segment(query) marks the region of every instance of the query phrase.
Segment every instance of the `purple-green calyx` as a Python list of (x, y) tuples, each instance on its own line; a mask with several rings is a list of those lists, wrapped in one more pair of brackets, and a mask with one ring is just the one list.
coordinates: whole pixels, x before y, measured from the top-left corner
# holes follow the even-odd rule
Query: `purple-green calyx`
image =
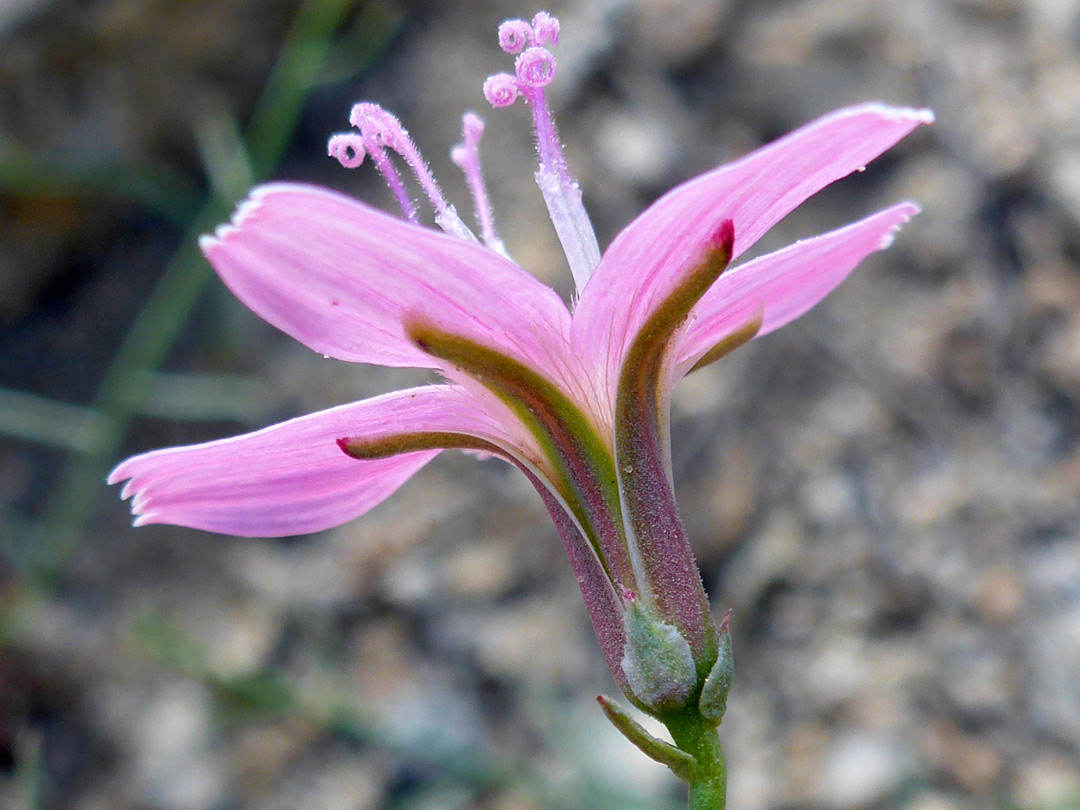
[(626, 639), (621, 665), (631, 692), (643, 705), (655, 712), (683, 709), (686, 705), (697, 684), (695, 664), (689, 644), (674, 626), (662, 620), (631, 593), (625, 613)]

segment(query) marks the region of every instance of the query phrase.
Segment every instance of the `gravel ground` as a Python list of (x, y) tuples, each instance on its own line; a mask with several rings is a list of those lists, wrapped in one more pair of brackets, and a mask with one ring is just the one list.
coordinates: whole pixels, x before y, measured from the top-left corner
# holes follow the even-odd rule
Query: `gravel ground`
[[(548, 6), (564, 23), (555, 113), (602, 243), (665, 189), (836, 107), (869, 99), (934, 107), (939, 121), (789, 216), (765, 241), (769, 248), (848, 222), (904, 197), (926, 210), (811, 315), (685, 380), (674, 400), (674, 459), (680, 504), (716, 610), (732, 607), (738, 672), (724, 733), (734, 809), (1078, 807), (1080, 778), (1080, 9), (1071, 0), (768, 0), (591, 0)], [(609, 728), (591, 698), (613, 690), (559, 543), (533, 490), (512, 468), (448, 453), (370, 515), (322, 536), (276, 541), (232, 539), (165, 527), (130, 530), (126, 510), (104, 486), (92, 491), (93, 517), (48, 587), (33, 587), (20, 562), (42, 541), (23, 529), (45, 509), (66, 458), (56, 439), (26, 442), (0, 435), (0, 504), (10, 519), (0, 550), (0, 746), (0, 807), (105, 810), (382, 810), (678, 807), (681, 787)], [(29, 156), (23, 166), (78, 165), (87, 170), (75, 190), (39, 170), (0, 184), (0, 387), (85, 406), (181, 237), (170, 211), (206, 190), (207, 128), (226, 114), (246, 122), (299, 3), (284, 0), (55, 2), (0, 5), (0, 145)], [(571, 283), (535, 188), (526, 112), (485, 110), (479, 88), (486, 74), (508, 67), (493, 38), (498, 21), (537, 10), (505, 1), (384, 5), (401, 19), (388, 48), (358, 77), (343, 71), (314, 91), (277, 177), (313, 179), (388, 206), (371, 171), (344, 172), (324, 156), (324, 137), (344, 127), (352, 101), (374, 99), (400, 114), (455, 199), (467, 199), (447, 157), (465, 109), (481, 109), (488, 123), (485, 157), (501, 232), (518, 261), (568, 295)], [(416, 381), (420, 375), (325, 362), (258, 321), (212, 282), (164, 365), (174, 386), (133, 423), (122, 452), (212, 438)], [(134, 165), (168, 177), (169, 201), (152, 209), (135, 191)], [(200, 381), (225, 400), (215, 412)]]

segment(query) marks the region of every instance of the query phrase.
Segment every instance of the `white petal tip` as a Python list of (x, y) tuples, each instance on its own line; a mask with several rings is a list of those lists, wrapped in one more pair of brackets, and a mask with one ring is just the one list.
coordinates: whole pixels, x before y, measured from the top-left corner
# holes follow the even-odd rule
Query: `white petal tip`
[(141, 527), (158, 522), (156, 519), (158, 517), (157, 513), (149, 513), (136, 516), (131, 525), (135, 528)]
[(878, 102), (870, 102), (846, 109), (849, 114), (855, 114), (871, 112), (885, 119), (901, 122), (912, 122), (922, 124), (931, 124), (936, 120), (933, 111), (928, 108), (900, 107)]
[(921, 208), (916, 204), (911, 202), (903, 203), (895, 208), (900, 217), (885, 234), (881, 237), (877, 249), (882, 250), (888, 249), (892, 244), (902, 227), (907, 223), (915, 216), (921, 212)]
[(121, 500), (126, 500), (133, 496), (136, 490), (136, 488), (132, 480), (128, 480), (124, 485), (120, 493)]
[(199, 237), (198, 244), (200, 250), (204, 256), (209, 256), (215, 246), (219, 244), (219, 240), (216, 231), (214, 235), (206, 234)]
[(218, 226), (213, 233), (201, 236), (198, 241), (199, 247), (203, 254), (209, 258), (210, 254), (216, 249), (219, 244), (227, 240), (230, 236), (239, 231), (244, 222), (253, 216), (262, 204), (263, 198), (274, 190), (273, 185), (259, 187), (252, 190), (247, 198), (239, 203), (229, 221)]
[(882, 104), (882, 109), (886, 117), (900, 121), (911, 121), (923, 124), (932, 124), (935, 120), (935, 116), (932, 110), (925, 108), (899, 107), (890, 107)]
[(251, 217), (261, 206), (263, 196), (267, 193), (267, 189), (265, 187), (255, 189), (249, 194), (248, 198), (242, 201), (237, 207), (230, 221), (233, 228), (239, 228), (245, 220)]

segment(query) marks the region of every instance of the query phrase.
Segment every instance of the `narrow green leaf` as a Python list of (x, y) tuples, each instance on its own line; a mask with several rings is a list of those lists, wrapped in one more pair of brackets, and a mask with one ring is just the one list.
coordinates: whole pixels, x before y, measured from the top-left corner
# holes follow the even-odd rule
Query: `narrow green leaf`
[(47, 445), (82, 454), (98, 452), (107, 432), (107, 420), (99, 413), (91, 409), (56, 401), (24, 392), (0, 389), (0, 434), (18, 439)]
[(597, 700), (606, 716), (624, 736), (650, 758), (668, 767), (676, 776), (687, 782), (693, 782), (698, 778), (701, 770), (696, 760), (690, 755), (671, 744), (657, 738), (652, 735), (626, 712), (622, 707), (606, 696), (598, 695)]

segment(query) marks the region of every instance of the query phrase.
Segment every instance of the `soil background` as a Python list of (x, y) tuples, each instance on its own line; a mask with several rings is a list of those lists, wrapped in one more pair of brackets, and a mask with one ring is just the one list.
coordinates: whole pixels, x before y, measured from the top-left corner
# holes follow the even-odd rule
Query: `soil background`
[[(297, 0), (8, 0), (0, 5), (0, 809), (19, 810), (402, 810), (679, 807), (681, 786), (608, 727), (592, 697), (614, 691), (555, 532), (530, 485), (509, 466), (448, 452), (368, 516), (320, 536), (274, 540), (235, 539), (161, 526), (136, 530), (102, 472), (129, 453), (224, 436), (424, 379), (423, 375), (325, 361), (253, 317), (198, 265), (170, 262), (207, 198), (231, 207), (254, 177), (312, 180), (391, 208), (370, 167), (347, 172), (325, 156), (326, 137), (345, 128), (353, 101), (377, 100), (403, 119), (461, 211), (470, 209), (449, 155), (466, 108), (486, 117), (484, 158), (500, 231), (516, 260), (569, 297), (572, 284), (536, 189), (527, 111), (487, 109), (479, 89), (487, 74), (510, 68), (494, 39), (499, 21), (538, 10), (515, 2), (357, 2), (333, 25), (328, 54), (280, 156), (244, 163), (241, 139), (299, 13)], [(925, 212), (811, 314), (684, 381), (674, 398), (673, 454), (679, 502), (717, 614), (733, 608), (737, 677), (723, 729), (734, 810), (905, 808), (1080, 808), (1080, 7), (1070, 0), (589, 0), (549, 5), (564, 26), (552, 106), (602, 244), (663, 191), (835, 108), (869, 99), (934, 108), (938, 121), (791, 214), (761, 243), (764, 250), (847, 223), (903, 198), (918, 200)], [(118, 351), (151, 353), (139, 321), (176, 326), (157, 359), (117, 366)]]

